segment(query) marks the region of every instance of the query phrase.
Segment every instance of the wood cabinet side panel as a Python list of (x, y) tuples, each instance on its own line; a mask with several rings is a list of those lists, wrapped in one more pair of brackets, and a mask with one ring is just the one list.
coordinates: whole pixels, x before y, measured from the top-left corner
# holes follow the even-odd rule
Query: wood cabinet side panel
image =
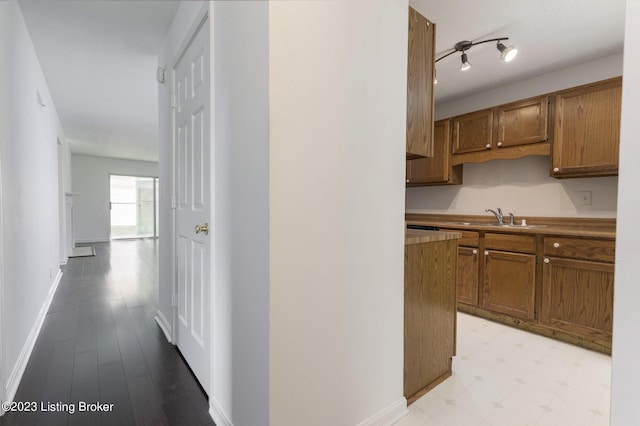
[(454, 353), (455, 341), (456, 293), (455, 283), (457, 260), (457, 240), (443, 241), (405, 246), (405, 312), (404, 395), (408, 398), (438, 379), (450, 370), (450, 360)]
[(407, 124), (406, 145), (407, 159), (430, 157), (434, 155), (433, 135), (433, 103), (434, 41), (435, 34), (434, 25), (414, 9), (409, 7), (408, 53), (407, 76)]

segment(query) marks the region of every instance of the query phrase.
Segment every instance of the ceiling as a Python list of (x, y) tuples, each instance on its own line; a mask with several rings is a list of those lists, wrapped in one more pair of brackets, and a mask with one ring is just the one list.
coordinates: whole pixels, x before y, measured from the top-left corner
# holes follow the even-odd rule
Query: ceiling
[[(72, 152), (92, 155), (153, 161), (158, 159), (156, 57), (180, 2), (171, 0), (149, 1), (18, 0), (56, 106)], [(464, 73), (460, 71), (460, 55), (455, 54), (437, 63), (438, 83), (435, 89), (436, 102), (444, 102), (516, 81), (621, 52), (623, 48), (625, 0), (482, 0), (410, 0), (411, 5), (437, 25), (436, 48), (437, 58), (451, 50), (456, 42), (464, 40), (477, 41), (506, 35), (520, 51), (514, 62), (507, 64), (499, 60), (499, 54), (493, 43), (476, 46), (467, 52), (472, 68)]]
[(436, 69), (438, 80), (435, 90), (436, 102), (444, 102), (574, 65), (623, 52), (625, 9), (625, 0), (482, 0), (410, 0), (410, 5), (430, 20), (436, 24), (436, 59), (452, 50), (456, 43), (464, 40), (477, 41), (504, 36), (509, 38), (505, 45), (513, 44), (519, 49), (518, 56), (510, 63), (501, 62), (495, 43), (488, 43), (472, 47), (467, 53), (472, 68), (464, 72), (460, 71), (461, 53), (456, 53), (438, 62)]
[(20, 0), (19, 3), (65, 132), (67, 142), (74, 153), (152, 161), (158, 160), (157, 55), (180, 2), (173, 1), (97, 1)]

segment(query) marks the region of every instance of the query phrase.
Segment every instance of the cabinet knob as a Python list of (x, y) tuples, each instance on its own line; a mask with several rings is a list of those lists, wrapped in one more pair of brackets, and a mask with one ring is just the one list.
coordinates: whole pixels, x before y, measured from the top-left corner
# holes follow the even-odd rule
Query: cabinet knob
[(547, 257), (546, 259), (545, 257), (544, 262), (546, 264), (550, 263), (550, 261)]
[(559, 248), (560, 246), (561, 245), (557, 242), (556, 241), (553, 245), (554, 248)]
[(553, 168), (553, 172), (555, 173), (559, 172), (559, 168), (558, 167), (554, 167), (556, 168)]
[(409, 183), (411, 181), (408, 179), (406, 179), (406, 183)]
[(487, 256), (489, 255), (489, 252), (488, 251), (484, 251), (484, 255)]
[(486, 149), (490, 149), (491, 148), (491, 144), (486, 144)]
[(472, 253), (475, 255), (479, 252), (478, 251), (477, 249), (473, 249)]
[(502, 142), (498, 142), (497, 145), (499, 147), (503, 146), (502, 145)]

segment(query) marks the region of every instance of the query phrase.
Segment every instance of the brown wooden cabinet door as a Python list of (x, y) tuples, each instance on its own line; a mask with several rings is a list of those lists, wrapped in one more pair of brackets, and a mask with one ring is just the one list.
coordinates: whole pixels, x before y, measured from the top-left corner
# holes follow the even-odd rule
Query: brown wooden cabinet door
[(422, 16), (414, 9), (410, 7), (409, 14), (407, 89), (407, 119), (406, 156), (407, 160), (417, 158), (434, 156), (433, 128), (434, 122), (433, 114), (434, 106), (433, 86), (435, 63), (435, 25)]
[(545, 258), (541, 311), (540, 319), (543, 324), (565, 331), (582, 335), (589, 338), (603, 340), (610, 344), (612, 335), (614, 272), (614, 265), (605, 263), (556, 258)]
[(618, 171), (622, 84), (621, 77), (561, 92), (555, 95), (555, 107), (554, 140), (552, 146), (552, 177), (574, 177), (608, 175), (615, 175)]
[(478, 305), (478, 293), (479, 255), (478, 248), (458, 247), (458, 261), (456, 282), (457, 298), (458, 302), (476, 306)]
[(535, 277), (535, 255), (489, 250), (485, 250), (484, 255), (483, 308), (525, 319), (534, 319)]
[(457, 154), (482, 151), (492, 148), (493, 118), (493, 109), (486, 109), (459, 116), (453, 118), (452, 122), (453, 144), (453, 153)]
[(494, 146), (499, 148), (543, 142), (548, 139), (548, 98), (546, 96), (524, 100), (497, 107), (495, 112), (497, 121), (497, 125), (496, 134), (494, 140)]
[(462, 166), (451, 167), (451, 141), (450, 120), (440, 120), (434, 124), (434, 156), (415, 160), (408, 160), (406, 172), (407, 176), (406, 182), (409, 186), (441, 183), (462, 184)]

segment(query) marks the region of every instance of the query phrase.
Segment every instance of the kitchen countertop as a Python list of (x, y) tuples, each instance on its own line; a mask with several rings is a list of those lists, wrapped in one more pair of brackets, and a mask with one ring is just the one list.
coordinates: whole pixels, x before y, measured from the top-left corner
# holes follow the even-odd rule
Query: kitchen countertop
[[(538, 235), (542, 234), (611, 239), (616, 239), (615, 221), (602, 224), (598, 220), (579, 218), (563, 218), (559, 220), (555, 218), (549, 218), (549, 224), (545, 226), (545, 218), (527, 218), (527, 224), (532, 225), (538, 225), (538, 227), (527, 227), (515, 226), (503, 227), (487, 225), (480, 223), (473, 223), (478, 221), (491, 222), (491, 218), (487, 217), (469, 218), (464, 218), (453, 216), (439, 215), (431, 218), (428, 214), (408, 214), (406, 219), (408, 224), (428, 225), (446, 229), (493, 232), (491, 233), (517, 233)], [(458, 222), (471, 222), (468, 225)]]
[(407, 229), (405, 233), (405, 245), (410, 245), (414, 244), (427, 243), (439, 241), (444, 241), (453, 239), (457, 239), (461, 238), (462, 234), (458, 232), (442, 231), (423, 230)]

